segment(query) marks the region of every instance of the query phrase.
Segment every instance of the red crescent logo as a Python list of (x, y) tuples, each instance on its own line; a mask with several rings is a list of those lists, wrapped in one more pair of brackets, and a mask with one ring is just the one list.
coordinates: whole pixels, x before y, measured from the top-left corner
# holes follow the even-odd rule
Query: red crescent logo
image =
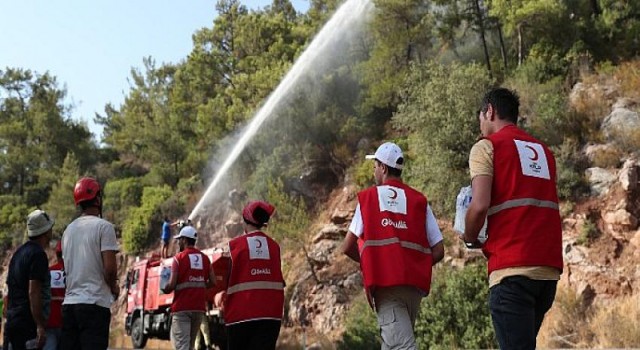
[(62, 274), (61, 272), (57, 272), (55, 273), (56, 275), (55, 281), (60, 281), (58, 280), (62, 279)]
[(200, 260), (200, 256), (199, 255), (195, 255), (195, 262), (198, 262)]
[(262, 243), (261, 240), (256, 239), (255, 241), (257, 242), (256, 248), (260, 248), (262, 247)]
[(533, 161), (537, 161), (539, 157), (538, 152), (532, 147), (528, 145), (527, 145), (524, 147), (530, 149), (533, 153), (533, 157), (528, 157)]
[(393, 189), (389, 188), (389, 190), (393, 193), (389, 198), (393, 200), (394, 199), (396, 199), (398, 195), (397, 193), (398, 192)]

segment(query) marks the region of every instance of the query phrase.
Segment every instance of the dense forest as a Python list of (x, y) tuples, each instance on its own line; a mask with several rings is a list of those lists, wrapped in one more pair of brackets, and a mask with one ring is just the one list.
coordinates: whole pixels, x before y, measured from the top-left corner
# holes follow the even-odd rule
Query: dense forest
[[(438, 218), (451, 218), (458, 189), (468, 183), (467, 155), (478, 134), (477, 113), (483, 93), (492, 86), (501, 85), (516, 89), (522, 97), (521, 125), (553, 147), (559, 162), (559, 193), (568, 202), (582, 194), (584, 165), (577, 154), (582, 145), (601, 138), (596, 129), (607, 112), (596, 103), (578, 109), (570, 106), (567, 98), (574, 84), (587, 74), (606, 71), (616, 74), (638, 74), (640, 68), (630, 64), (640, 51), (640, 2), (615, 0), (375, 0), (362, 28), (353, 27), (355, 38), (341, 44), (321, 58), (327, 64), (308, 75), (288, 97), (287, 102), (247, 146), (225, 180), (226, 188), (241, 188), (254, 198), (264, 198), (280, 205), (278, 222), (271, 230), (292, 239), (307, 225), (331, 189), (349, 179), (361, 186), (371, 184), (371, 165), (362, 157), (384, 139), (394, 140), (404, 148), (410, 165), (403, 175), (407, 182), (428, 194)], [(156, 237), (163, 216), (178, 217), (187, 215), (215, 173), (220, 160), (211, 157), (225, 153), (237, 132), (247, 124), (340, 4), (337, 0), (312, 0), (306, 13), (297, 12), (288, 0), (277, 0), (263, 9), (249, 10), (238, 0), (218, 0), (212, 25), (193, 33), (192, 53), (177, 63), (158, 64), (153, 57), (141, 58), (143, 67), (130, 70), (130, 88), (121, 106), (108, 105), (94, 119), (105, 128), (103, 135), (92, 135), (85, 124), (76, 122), (60, 78), (24, 67), (5, 67), (0, 73), (0, 245), (10, 249), (24, 239), (24, 218), (34, 207), (44, 208), (56, 217), (55, 235), (59, 236), (75, 214), (71, 190), (79, 175), (92, 175), (105, 185), (105, 217), (116, 224), (126, 254), (143, 252)], [(478, 334), (473, 339), (487, 339), (492, 335)], [(469, 343), (464, 346), (483, 346), (490, 343)], [(336, 42), (346, 35), (336, 32)]]

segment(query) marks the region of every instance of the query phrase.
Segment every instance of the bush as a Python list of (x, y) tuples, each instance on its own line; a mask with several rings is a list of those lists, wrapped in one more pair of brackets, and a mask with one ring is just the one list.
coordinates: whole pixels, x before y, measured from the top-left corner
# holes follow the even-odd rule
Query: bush
[(577, 143), (571, 140), (565, 140), (559, 147), (550, 147), (555, 156), (556, 162), (557, 184), (558, 195), (560, 199), (567, 200), (573, 199), (587, 192), (589, 189), (588, 185), (583, 175), (586, 168), (586, 161), (578, 149)]
[(470, 180), (468, 174), (468, 154), (480, 131), (477, 111), (484, 93), (493, 84), (484, 67), (477, 65), (463, 65), (456, 63), (446, 66), (434, 63), (413, 67), (405, 85), (407, 93), (392, 120), (394, 127), (399, 130), (408, 130), (407, 147), (403, 149), (410, 160), (403, 174), (406, 182), (426, 194), (435, 211), (447, 215), (453, 215), (455, 208), (455, 198), (461, 186), (468, 185)]
[(132, 209), (124, 224), (122, 236), (123, 236), (123, 244), (125, 252), (129, 254), (137, 254), (145, 249), (152, 239), (154, 231), (159, 231), (159, 226), (155, 227), (151, 223), (158, 223), (162, 221), (161, 205), (171, 196), (172, 192), (171, 188), (166, 185), (162, 187), (145, 187), (142, 194), (141, 205)]
[(112, 180), (107, 182), (104, 189), (104, 214), (106, 219), (119, 226), (128, 217), (129, 208), (141, 206), (140, 205), (143, 192), (143, 186), (140, 178), (127, 178), (123, 179)]
[(346, 316), (345, 325), (345, 331), (342, 338), (338, 343), (337, 349), (352, 350), (360, 350), (379, 349), (381, 344), (380, 340), (379, 329), (376, 315), (367, 302), (363, 295), (358, 295), (351, 304), (351, 308)]
[(21, 196), (4, 195), (0, 197), (0, 246), (6, 248), (10, 246), (15, 246), (24, 242), (26, 235), (26, 219), (30, 209), (22, 202)]
[(597, 238), (599, 237), (600, 233), (596, 225), (593, 221), (589, 219), (585, 219), (585, 220), (579, 228), (579, 235), (576, 241), (577, 244), (582, 245), (587, 245), (587, 246)]
[(422, 349), (481, 348), (493, 348), (497, 347), (487, 302), (488, 296), (486, 269), (483, 264), (472, 264), (460, 270), (454, 268), (443, 266), (435, 270), (435, 278), (432, 285), (430, 295), (423, 301), (415, 328), (418, 347)]

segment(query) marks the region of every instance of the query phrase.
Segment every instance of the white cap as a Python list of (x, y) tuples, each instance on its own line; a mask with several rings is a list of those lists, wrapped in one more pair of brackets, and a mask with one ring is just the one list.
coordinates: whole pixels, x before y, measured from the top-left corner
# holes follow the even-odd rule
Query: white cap
[(174, 238), (187, 237), (185, 238), (197, 239), (197, 233), (194, 227), (190, 226), (185, 226), (180, 230), (179, 234), (174, 237)]
[(27, 219), (27, 223), (28, 237), (35, 237), (43, 234), (48, 231), (54, 226), (55, 220), (51, 219), (46, 212), (42, 210), (36, 209), (28, 215)]
[(404, 160), (402, 151), (399, 146), (391, 142), (387, 142), (379, 146), (374, 155), (366, 155), (366, 159), (375, 159), (388, 166), (397, 169), (403, 169), (403, 164)]

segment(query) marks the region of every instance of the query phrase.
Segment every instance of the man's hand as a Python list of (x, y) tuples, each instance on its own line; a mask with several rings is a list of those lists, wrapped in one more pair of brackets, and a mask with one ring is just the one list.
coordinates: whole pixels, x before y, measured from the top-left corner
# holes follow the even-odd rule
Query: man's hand
[(114, 300), (117, 300), (120, 294), (120, 290), (117, 279), (114, 286), (111, 286), (111, 292), (114, 298)]
[(37, 344), (37, 348), (39, 349), (43, 348), (46, 340), (46, 332), (44, 327), (38, 326), (37, 329), (37, 334), (36, 338)]

